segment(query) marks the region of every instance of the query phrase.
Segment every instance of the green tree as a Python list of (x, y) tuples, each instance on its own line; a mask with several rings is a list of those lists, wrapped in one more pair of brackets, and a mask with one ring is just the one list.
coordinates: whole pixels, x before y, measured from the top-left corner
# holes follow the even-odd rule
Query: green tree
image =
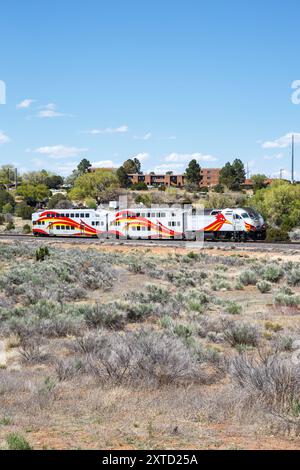
[(72, 207), (72, 203), (71, 202), (65, 194), (61, 193), (55, 193), (49, 200), (47, 206), (49, 209), (62, 208), (69, 208), (67, 207), (61, 207), (61, 203), (68, 203), (67, 206), (68, 204), (70, 208)]
[(13, 196), (7, 191), (3, 189), (0, 189), (0, 212), (2, 212), (4, 206), (9, 203), (11, 204), (14, 209), (15, 206), (15, 201)]
[(299, 226), (300, 216), (300, 185), (292, 185), (287, 182), (280, 180), (276, 180), (267, 188), (258, 190), (250, 200), (250, 204), (260, 212), (265, 218), (269, 225), (287, 232), (295, 227)]
[(130, 174), (140, 174), (141, 172), (141, 165), (140, 161), (136, 158), (132, 158), (134, 159), (129, 159), (124, 162), (122, 166), (118, 168), (117, 173), (117, 174), (119, 181), (121, 187), (126, 188), (130, 186), (130, 180), (128, 176)]
[(85, 158), (81, 160), (77, 167), (77, 168), (79, 175), (82, 175), (88, 172), (92, 165), (91, 165), (90, 161)]
[(94, 198), (90, 198), (90, 197), (85, 199), (85, 206), (90, 209), (95, 209), (96, 211), (97, 207), (97, 202)]
[(69, 192), (69, 196), (71, 200), (78, 201), (83, 201), (87, 198), (90, 197), (94, 199), (98, 202), (102, 202), (104, 197), (105, 198), (113, 191), (111, 190), (116, 190), (119, 186), (118, 179), (116, 173), (108, 169), (99, 169), (98, 171), (91, 173), (87, 173), (78, 177), (75, 181), (74, 188)]
[(52, 174), (54, 175), (49, 175), (45, 180), (45, 185), (50, 189), (58, 189), (64, 182), (64, 178), (59, 175), (58, 175)]
[(122, 166), (118, 168), (116, 173), (121, 187), (124, 188), (128, 188), (130, 185), (130, 180), (123, 166)]
[(16, 209), (16, 215), (17, 217), (21, 217), (24, 220), (30, 220), (33, 212), (34, 212), (34, 209), (30, 206), (28, 205), (24, 202), (17, 204)]
[(5, 165), (1, 166), (0, 171), (0, 184), (5, 187), (7, 187), (11, 184), (15, 182), (15, 168), (13, 165), (7, 164), (9, 165)]
[(254, 176), (253, 174), (251, 178), (253, 182), (253, 188), (254, 192), (255, 192), (260, 189), (265, 188), (266, 186), (265, 182), (267, 178), (266, 175), (262, 174), (255, 174)]
[(240, 159), (235, 159), (231, 165), (229, 161), (221, 170), (220, 175), (220, 184), (227, 186), (231, 190), (239, 190), (241, 185), (245, 180), (245, 170), (244, 165)]
[(36, 185), (29, 183), (24, 182), (18, 187), (17, 194), (21, 196), (22, 196), (27, 203), (28, 205), (33, 206), (40, 202), (44, 202), (49, 198), (50, 194), (50, 192), (46, 185), (42, 184), (38, 184)]
[(202, 179), (201, 170), (201, 168), (199, 164), (196, 159), (192, 159), (189, 163), (187, 168), (185, 172), (185, 175), (188, 183), (191, 183), (197, 185), (198, 187)]
[(13, 210), (13, 205), (9, 202), (5, 204), (2, 209), (3, 214), (12, 214), (14, 209)]

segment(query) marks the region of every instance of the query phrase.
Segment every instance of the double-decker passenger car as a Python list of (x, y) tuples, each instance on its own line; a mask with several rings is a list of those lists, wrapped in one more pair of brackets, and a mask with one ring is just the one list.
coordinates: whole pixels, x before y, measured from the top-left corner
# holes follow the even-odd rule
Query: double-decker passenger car
[(180, 208), (163, 208), (138, 208), (109, 211), (105, 210), (75, 209), (54, 209), (34, 213), (32, 217), (33, 229), (33, 234), (37, 236), (99, 237), (110, 237), (136, 239), (195, 239), (199, 236), (210, 237), (214, 239), (222, 238), (239, 240), (256, 239), (265, 239), (266, 229), (264, 221), (261, 215), (252, 209), (248, 208), (205, 210), (203, 214), (192, 210), (187, 210)]

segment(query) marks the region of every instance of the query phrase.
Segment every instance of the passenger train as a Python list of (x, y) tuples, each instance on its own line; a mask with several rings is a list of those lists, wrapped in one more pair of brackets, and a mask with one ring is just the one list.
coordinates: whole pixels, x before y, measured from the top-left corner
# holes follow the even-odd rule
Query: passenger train
[(262, 240), (266, 238), (266, 227), (263, 217), (257, 212), (250, 208), (222, 209), (206, 210), (200, 214), (193, 210), (186, 210), (182, 208), (167, 208), (140, 208), (116, 210), (64, 209), (54, 209), (37, 212), (32, 215), (32, 231), (35, 236), (95, 237), (104, 238), (135, 239), (169, 239), (194, 240), (202, 238), (221, 239), (232, 239), (236, 241), (257, 240)]

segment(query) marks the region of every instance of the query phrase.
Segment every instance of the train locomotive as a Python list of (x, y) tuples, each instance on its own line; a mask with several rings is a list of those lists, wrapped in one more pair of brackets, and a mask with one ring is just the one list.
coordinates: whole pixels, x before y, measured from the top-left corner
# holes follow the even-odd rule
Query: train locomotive
[(263, 217), (252, 208), (205, 209), (203, 212), (181, 208), (167, 207), (159, 208), (134, 208), (117, 210), (67, 209), (53, 209), (32, 213), (32, 231), (35, 236), (44, 236), (53, 237), (57, 236), (72, 237), (89, 237), (131, 239), (169, 239), (194, 240), (202, 238), (215, 240), (222, 239), (239, 241), (254, 240), (264, 240), (266, 236), (266, 226)]

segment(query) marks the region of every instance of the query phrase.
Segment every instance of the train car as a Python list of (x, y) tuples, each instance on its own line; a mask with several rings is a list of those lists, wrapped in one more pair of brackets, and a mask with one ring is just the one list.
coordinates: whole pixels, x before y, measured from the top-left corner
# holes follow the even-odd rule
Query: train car
[(248, 208), (205, 210), (202, 214), (196, 211), (173, 207), (169, 208), (140, 208), (109, 211), (103, 210), (75, 209), (55, 209), (34, 213), (32, 217), (33, 234), (37, 236), (97, 237), (110, 237), (134, 239), (184, 239), (193, 240), (201, 238), (245, 240), (250, 239), (265, 239), (266, 229), (264, 221), (261, 215), (252, 209)]

